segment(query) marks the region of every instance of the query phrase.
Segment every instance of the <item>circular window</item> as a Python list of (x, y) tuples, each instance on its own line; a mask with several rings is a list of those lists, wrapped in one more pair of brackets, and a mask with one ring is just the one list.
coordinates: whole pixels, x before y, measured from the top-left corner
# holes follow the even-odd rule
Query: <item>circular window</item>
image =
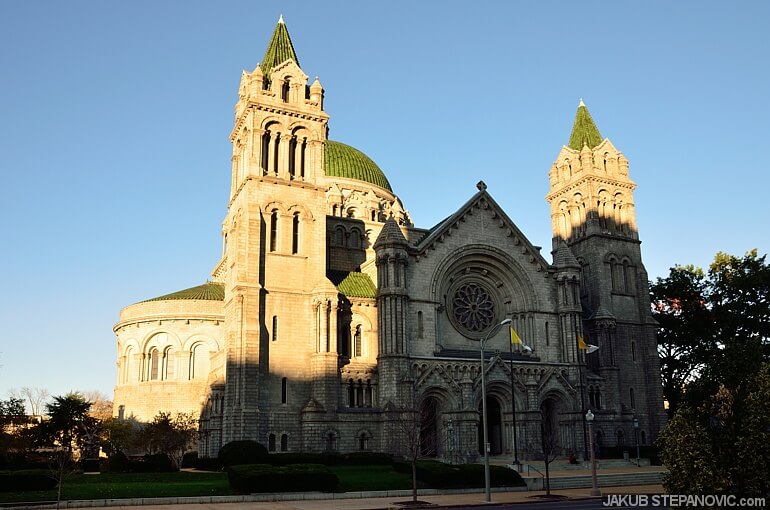
[(454, 293), (452, 300), (452, 316), (457, 324), (470, 332), (475, 333), (481, 332), (491, 326), (495, 319), (495, 304), (492, 295), (481, 285), (477, 283), (469, 283), (459, 286)]

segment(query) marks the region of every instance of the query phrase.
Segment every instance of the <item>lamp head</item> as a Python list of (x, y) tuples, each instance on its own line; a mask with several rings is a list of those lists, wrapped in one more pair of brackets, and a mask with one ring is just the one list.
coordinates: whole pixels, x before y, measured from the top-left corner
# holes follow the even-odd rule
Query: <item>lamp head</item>
[(592, 422), (594, 419), (594, 415), (590, 409), (589, 409), (586, 414), (586, 419), (588, 422)]
[(634, 418), (633, 421), (633, 427), (636, 429), (640, 428), (639, 427), (639, 420), (636, 418)]
[(512, 320), (513, 319), (507, 318), (500, 322), (500, 324), (501, 326), (511, 324)]

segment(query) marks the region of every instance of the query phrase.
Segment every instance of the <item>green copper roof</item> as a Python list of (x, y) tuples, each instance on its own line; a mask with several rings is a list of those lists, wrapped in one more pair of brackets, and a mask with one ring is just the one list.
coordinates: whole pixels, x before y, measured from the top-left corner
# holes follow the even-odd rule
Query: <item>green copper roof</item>
[(370, 183), (379, 186), (392, 192), (391, 186), (381, 169), (366, 155), (353, 147), (334, 141), (328, 140), (325, 145), (324, 158), (324, 169), (325, 175), (354, 179)]
[(581, 100), (577, 111), (569, 142), (569, 147), (575, 150), (581, 150), (585, 144), (591, 149), (601, 144), (602, 138), (591, 116), (582, 100)]
[(368, 275), (360, 272), (354, 272), (330, 271), (328, 276), (339, 292), (348, 297), (367, 298), (376, 299), (376, 287)]
[(224, 284), (208, 282), (205, 284), (172, 293), (143, 301), (144, 302), (178, 300), (213, 300), (224, 301)]
[(287, 60), (293, 60), (299, 67), (299, 62), (292, 43), (286, 26), (281, 16), (275, 29), (271, 40), (260, 65), (264, 74), (268, 76), (271, 69)]

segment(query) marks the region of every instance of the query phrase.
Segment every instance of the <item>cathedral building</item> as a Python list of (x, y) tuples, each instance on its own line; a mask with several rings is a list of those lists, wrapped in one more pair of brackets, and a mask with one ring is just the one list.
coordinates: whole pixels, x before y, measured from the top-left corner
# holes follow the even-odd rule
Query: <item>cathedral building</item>
[(581, 100), (568, 145), (562, 147), (548, 175), (553, 234), (552, 261), (546, 260), (495, 201), (482, 181), (467, 202), (432, 228), (418, 228), (377, 164), (356, 148), (329, 139), (329, 115), (324, 109), (324, 90), (317, 77), (311, 84), (302, 68), (283, 20), (279, 20), (261, 63), (241, 77), (232, 132), (232, 174), (227, 212), (222, 225), (223, 251), (209, 282), (125, 307), (115, 328), (118, 352), (115, 415), (149, 420), (159, 411), (191, 411), (200, 415), (200, 455), (213, 457), (226, 442), (252, 438), (274, 451), (305, 452), (398, 451), (405, 420), (415, 416), (422, 453), (452, 460), (475, 459), (482, 445), (480, 344), (484, 339), (489, 448), (493, 455), (516, 453), (521, 459), (541, 456), (541, 430), (547, 431), (562, 452), (586, 450), (585, 411), (593, 410), (596, 441), (602, 446), (626, 446), (652, 443), (665, 420), (655, 333), (635, 217), (633, 191), (626, 158), (599, 131)]

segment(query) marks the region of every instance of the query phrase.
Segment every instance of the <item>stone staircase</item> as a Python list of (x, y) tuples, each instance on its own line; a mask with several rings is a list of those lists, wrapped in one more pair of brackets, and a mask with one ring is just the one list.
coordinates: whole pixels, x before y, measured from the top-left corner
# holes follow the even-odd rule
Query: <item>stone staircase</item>
[[(648, 470), (640, 471), (624, 471), (597, 473), (597, 483), (599, 487), (643, 485), (657, 485), (662, 483), (662, 477), (665, 472), (663, 467), (659, 470)], [(590, 473), (580, 472), (571, 473), (557, 472), (550, 475), (550, 489), (561, 489), (588, 488), (592, 486), (592, 478)], [(521, 475), (527, 485), (528, 490), (545, 490), (545, 475), (533, 470), (525, 471)]]

